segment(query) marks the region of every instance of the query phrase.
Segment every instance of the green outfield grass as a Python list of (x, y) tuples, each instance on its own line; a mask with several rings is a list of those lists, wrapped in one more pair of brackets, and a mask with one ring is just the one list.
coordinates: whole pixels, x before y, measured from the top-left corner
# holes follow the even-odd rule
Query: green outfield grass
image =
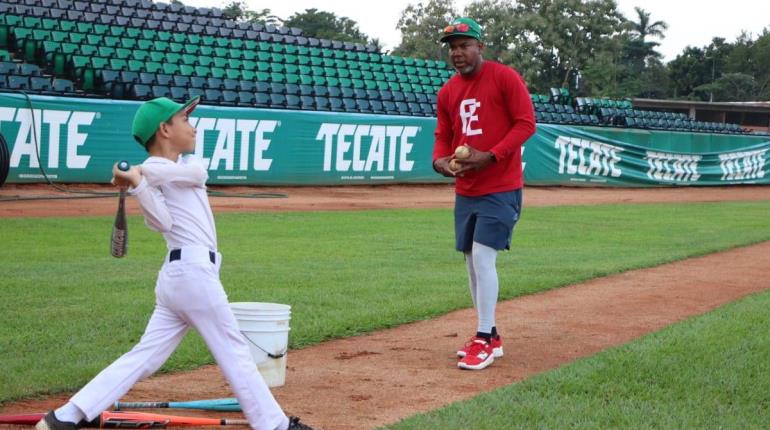
[(423, 429), (665, 429), (766, 429), (770, 420), (770, 311), (770, 291), (740, 300), (706, 314), (669, 327), (626, 345), (606, 351), (523, 381), (426, 414), (413, 417), (388, 428), (392, 430)]
[[(294, 348), (439, 315), (470, 304), (462, 255), (453, 251), (452, 213), (450, 209), (335, 212), (217, 214), (220, 248), (224, 255), (222, 279), (232, 301), (271, 301), (293, 305), (291, 344)], [(152, 309), (154, 281), (164, 255), (163, 238), (145, 228), (139, 216), (130, 218), (129, 256), (118, 261), (108, 255), (111, 221), (109, 217), (82, 218), (0, 219), (2, 289), (0, 287), (0, 401), (77, 388), (138, 341)], [(605, 275), (770, 239), (770, 202), (742, 203), (526, 208), (514, 237), (514, 250), (498, 257), (502, 298), (509, 298)], [(163, 370), (190, 369), (213, 361), (197, 335), (191, 333)]]

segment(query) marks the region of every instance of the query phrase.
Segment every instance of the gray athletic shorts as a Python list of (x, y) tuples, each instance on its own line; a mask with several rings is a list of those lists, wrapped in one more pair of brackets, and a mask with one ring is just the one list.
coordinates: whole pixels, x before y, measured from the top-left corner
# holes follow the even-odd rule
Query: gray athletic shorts
[(518, 220), (521, 212), (522, 198), (522, 189), (512, 191), (496, 193), (473, 197), (457, 195), (454, 210), (455, 220), (456, 250), (463, 252), (470, 252), (474, 241), (497, 250), (509, 249), (514, 226)]

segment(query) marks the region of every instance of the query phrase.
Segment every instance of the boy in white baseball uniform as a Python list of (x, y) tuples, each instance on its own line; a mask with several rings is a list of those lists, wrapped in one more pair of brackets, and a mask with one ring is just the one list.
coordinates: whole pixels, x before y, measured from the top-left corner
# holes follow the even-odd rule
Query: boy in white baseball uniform
[(169, 357), (191, 327), (200, 333), (236, 395), (244, 413), (254, 430), (313, 430), (296, 419), (284, 414), (259, 373), (231, 310), (219, 276), (222, 255), (217, 252), (216, 230), (206, 191), (207, 170), (199, 158), (184, 154), (194, 151), (196, 131), (187, 120), (199, 100), (195, 98), (183, 105), (166, 98), (156, 98), (141, 105), (134, 117), (132, 135), (151, 155), (141, 166), (134, 166), (125, 173), (113, 167), (113, 184), (120, 187), (129, 186), (129, 192), (138, 199), (148, 227), (163, 234), (169, 251), (157, 279), (155, 308), (142, 338), (136, 346), (105, 369), (60, 408), (47, 414), (36, 426), (37, 430), (74, 430), (85, 420), (92, 420), (118, 400), (139, 380), (154, 373)]

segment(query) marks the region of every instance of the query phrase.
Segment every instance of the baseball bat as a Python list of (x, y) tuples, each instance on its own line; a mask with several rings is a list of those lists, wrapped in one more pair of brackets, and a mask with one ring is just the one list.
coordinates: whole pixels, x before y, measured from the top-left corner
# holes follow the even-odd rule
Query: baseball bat
[(7, 415), (0, 416), (0, 424), (30, 425), (34, 425), (44, 417), (45, 413), (37, 413), (33, 414)]
[[(127, 251), (128, 232), (125, 211), (125, 189), (121, 187), (119, 197), (118, 207), (112, 231), (111, 240), (111, 254), (113, 257), (120, 258), (126, 255)], [(117, 163), (118, 169), (122, 171), (129, 171), (130, 165), (127, 161), (123, 160)]]
[[(168, 424), (168, 420), (159, 421), (143, 419), (146, 417), (127, 417), (105, 416), (104, 413), (92, 421), (83, 421), (78, 424), (79, 427), (88, 428), (128, 428), (135, 429), (158, 428), (165, 428)], [(9, 424), (35, 426), (47, 413), (41, 412), (42, 413), (11, 415), (6, 415), (0, 416), (0, 424)]]
[(196, 417), (176, 416), (161, 414), (157, 414), (138, 412), (106, 411), (101, 414), (101, 428), (113, 428), (107, 426), (108, 423), (133, 422), (137, 422), (160, 423), (167, 427), (192, 426), (221, 426), (236, 425), (249, 426), (248, 420), (242, 419), (214, 418)]
[(184, 409), (192, 409), (216, 411), (238, 412), (242, 411), (240, 404), (236, 398), (220, 398), (216, 399), (208, 399), (187, 401), (173, 402), (115, 402), (114, 407), (115, 410), (131, 409), (175, 408)]

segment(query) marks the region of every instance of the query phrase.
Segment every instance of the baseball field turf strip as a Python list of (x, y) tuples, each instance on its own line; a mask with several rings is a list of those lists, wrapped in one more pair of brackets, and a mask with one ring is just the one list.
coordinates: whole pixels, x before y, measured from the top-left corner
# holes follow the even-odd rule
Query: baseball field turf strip
[[(293, 305), (291, 347), (297, 347), (427, 318), (470, 305), (462, 256), (453, 251), (452, 217), (450, 209), (340, 212), (217, 214), (220, 247), (224, 255), (222, 278), (231, 301), (269, 301)], [(120, 261), (109, 256), (110, 217), (86, 218), (0, 219), (2, 285), (0, 302), (0, 402), (32, 395), (77, 388), (138, 341), (152, 308), (154, 280), (164, 255), (162, 238), (144, 227), (139, 217), (129, 218), (129, 255)], [(509, 298), (610, 274), (770, 239), (770, 202), (740, 203), (526, 208), (514, 237), (514, 250), (498, 257), (502, 298)], [(168, 371), (192, 368), (213, 361), (197, 335), (191, 333), (164, 368)]]
[(393, 430), (422, 429), (620, 429), (766, 429), (770, 419), (770, 337), (770, 291), (751, 296), (634, 341), (526, 380), (423, 415), (419, 415), (387, 428)]

